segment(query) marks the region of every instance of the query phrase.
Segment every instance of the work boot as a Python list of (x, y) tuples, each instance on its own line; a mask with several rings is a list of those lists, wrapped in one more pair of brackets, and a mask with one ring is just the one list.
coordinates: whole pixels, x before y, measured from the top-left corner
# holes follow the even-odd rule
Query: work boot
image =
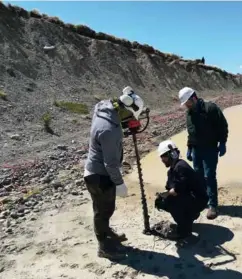
[(176, 231), (171, 231), (167, 234), (167, 238), (170, 240), (178, 240), (186, 238), (192, 235), (192, 233), (190, 232), (181, 232), (183, 233)]
[(106, 258), (110, 260), (116, 261), (125, 259), (126, 258), (126, 254), (125, 253), (121, 251), (107, 239), (103, 241), (99, 241), (98, 256), (98, 257), (102, 258)]
[(171, 240), (178, 240), (186, 238), (192, 235), (192, 223), (190, 223), (185, 225), (179, 225), (179, 223), (176, 227), (174, 226), (173, 225), (173, 229), (170, 230), (167, 235), (167, 238)]
[(119, 234), (112, 229), (110, 228), (108, 233), (108, 237), (112, 238), (114, 240), (121, 242), (128, 240), (125, 234), (123, 233), (121, 233)]
[(210, 206), (207, 213), (207, 219), (211, 220), (215, 219), (218, 215), (217, 208), (215, 207)]

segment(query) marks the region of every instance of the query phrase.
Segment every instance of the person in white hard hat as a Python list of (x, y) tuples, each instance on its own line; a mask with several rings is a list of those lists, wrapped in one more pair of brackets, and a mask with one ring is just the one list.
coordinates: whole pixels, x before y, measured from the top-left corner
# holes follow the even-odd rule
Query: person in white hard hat
[(115, 206), (116, 196), (126, 197), (128, 192), (120, 170), (122, 162), (123, 152), (123, 134), (121, 122), (124, 118), (132, 116), (137, 120), (144, 108), (144, 100), (134, 92), (130, 86), (124, 88), (122, 93), (118, 98), (114, 98), (110, 100), (103, 100), (96, 104), (92, 121), (90, 136), (88, 157), (85, 164), (84, 180), (93, 202), (94, 220), (94, 229), (99, 245), (98, 256), (113, 259), (118, 259), (126, 256), (118, 250), (119, 243), (127, 240), (125, 234), (118, 234), (111, 229), (109, 225), (109, 221), (115, 210)]
[(177, 224), (177, 231), (172, 231), (168, 234), (168, 238), (173, 239), (178, 239), (187, 237), (192, 234), (192, 224), (199, 216), (201, 211), (205, 209), (207, 204), (208, 198), (206, 190), (205, 180), (200, 178), (190, 165), (185, 161), (179, 158), (180, 153), (175, 143), (170, 140), (167, 140), (160, 143), (158, 149), (158, 154), (166, 167), (169, 168), (168, 173), (168, 178), (165, 187), (167, 191), (163, 193), (158, 193), (155, 202), (155, 207), (159, 210), (164, 210), (170, 213)]
[(179, 98), (182, 106), (186, 106), (187, 110), (186, 121), (188, 134), (187, 147), (188, 145), (187, 155), (187, 159), (193, 162), (193, 167), (200, 175), (205, 177), (207, 186), (207, 189), (209, 197), (207, 217), (209, 219), (215, 219), (218, 214), (217, 206), (218, 206), (218, 189), (216, 176), (216, 172), (218, 161), (218, 156), (224, 156), (226, 152), (226, 144), (228, 136), (228, 123), (221, 109), (214, 103), (210, 101), (205, 101), (201, 98), (198, 98), (194, 89), (187, 87), (185, 87), (179, 91)]

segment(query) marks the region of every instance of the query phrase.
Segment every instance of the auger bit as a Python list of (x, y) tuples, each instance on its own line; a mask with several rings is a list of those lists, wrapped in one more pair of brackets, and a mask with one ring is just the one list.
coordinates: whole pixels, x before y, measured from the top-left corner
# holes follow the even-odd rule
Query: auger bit
[[(124, 130), (124, 134), (126, 137), (132, 135), (133, 142), (135, 150), (135, 154), (136, 158), (138, 173), (140, 187), (141, 195), (141, 201), (143, 213), (144, 228), (143, 233), (147, 235), (151, 235), (151, 232), (149, 220), (150, 216), (149, 217), (147, 203), (145, 192), (142, 170), (138, 148), (136, 135), (143, 132), (148, 126), (149, 122), (149, 114), (150, 110), (148, 108), (143, 111), (138, 121), (132, 118), (125, 119), (122, 123), (122, 126)], [(143, 128), (142, 127), (141, 123), (142, 119), (147, 121)]]

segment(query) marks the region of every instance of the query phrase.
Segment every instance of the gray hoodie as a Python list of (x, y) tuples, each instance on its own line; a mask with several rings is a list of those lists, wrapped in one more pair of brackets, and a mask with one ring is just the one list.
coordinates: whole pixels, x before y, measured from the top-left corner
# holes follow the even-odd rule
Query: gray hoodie
[(85, 166), (86, 170), (92, 173), (109, 176), (116, 186), (124, 183), (121, 172), (120, 172), (122, 153), (123, 148), (122, 144), (123, 138), (123, 134), (118, 113), (114, 108), (110, 100), (101, 101), (95, 106), (90, 135), (89, 147), (89, 151), (87, 160)]

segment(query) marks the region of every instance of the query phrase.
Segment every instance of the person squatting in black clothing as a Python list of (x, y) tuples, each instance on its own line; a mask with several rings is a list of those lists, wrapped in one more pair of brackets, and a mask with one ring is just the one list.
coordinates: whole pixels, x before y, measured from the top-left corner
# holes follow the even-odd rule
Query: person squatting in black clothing
[(174, 143), (170, 140), (167, 140), (160, 143), (158, 150), (159, 156), (166, 167), (169, 168), (167, 175), (168, 175), (167, 182), (165, 187), (167, 191), (163, 193), (158, 193), (155, 202), (156, 209), (160, 210), (164, 210), (170, 213), (177, 224), (177, 228), (176, 231), (171, 231), (167, 237), (171, 239), (179, 239), (187, 237), (191, 235), (193, 222), (199, 217), (201, 212), (207, 207), (208, 197), (206, 190), (205, 180), (201, 178), (187, 162), (179, 158), (180, 152)]

